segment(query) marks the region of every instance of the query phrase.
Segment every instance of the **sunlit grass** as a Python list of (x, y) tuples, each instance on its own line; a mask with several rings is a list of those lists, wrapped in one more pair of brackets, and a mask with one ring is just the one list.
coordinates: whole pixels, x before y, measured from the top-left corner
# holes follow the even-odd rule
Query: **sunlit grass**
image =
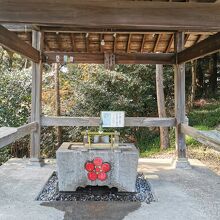
[[(216, 128), (220, 123), (220, 102), (214, 101), (211, 103), (199, 108), (197, 107), (191, 110), (192, 111), (188, 114), (189, 120), (189, 125), (199, 130), (212, 130)], [(139, 142), (140, 152), (141, 157), (151, 157), (160, 153), (160, 138), (159, 133), (155, 134), (151, 134), (149, 137), (145, 138), (141, 138), (141, 141)], [(202, 145), (201, 144), (190, 136), (186, 136), (186, 143), (188, 147), (194, 148), (198, 148)], [(169, 148), (162, 152), (168, 152), (166, 153), (173, 151), (175, 147), (175, 138), (174, 129), (171, 129), (170, 132), (170, 148)]]

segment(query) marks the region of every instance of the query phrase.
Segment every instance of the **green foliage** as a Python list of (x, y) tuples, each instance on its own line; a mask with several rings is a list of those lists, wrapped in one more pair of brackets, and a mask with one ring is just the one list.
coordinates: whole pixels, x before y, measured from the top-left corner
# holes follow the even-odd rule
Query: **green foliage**
[(30, 69), (24, 69), (20, 71), (17, 70), (1, 72), (0, 89), (0, 126), (9, 126), (16, 127), (26, 123), (30, 114), (30, 106), (31, 98), (30, 100), (31, 86), (31, 80)]
[[(0, 127), (4, 126), (17, 127), (27, 123), (28, 119), (30, 115), (30, 105), (31, 79), (30, 68), (23, 68), (29, 65), (26, 61), (19, 56), (15, 55), (12, 58), (12, 54), (7, 52), (0, 49)], [(0, 149), (0, 164), (4, 162), (13, 156), (23, 157), (29, 155), (29, 137), (25, 137), (7, 147)]]
[(69, 76), (68, 76), (76, 98), (74, 105), (69, 113), (70, 115), (87, 116), (98, 116), (102, 110), (125, 110), (127, 116), (142, 116), (155, 115), (156, 104), (155, 81), (154, 67), (152, 66), (138, 65), (140, 66), (130, 65), (125, 66), (123, 65), (117, 66), (115, 71), (106, 71), (103, 66), (94, 65), (88, 66), (79, 65), (70, 67)]
[(195, 108), (192, 112), (189, 113), (189, 115), (190, 121), (189, 119), (190, 125), (202, 130), (209, 130), (215, 128), (215, 126), (219, 125), (220, 123), (220, 103), (214, 100), (214, 103), (205, 105), (205, 106), (199, 108)]
[(11, 151), (10, 147), (6, 147), (2, 149), (0, 149), (0, 166), (9, 159), (10, 159), (11, 155)]

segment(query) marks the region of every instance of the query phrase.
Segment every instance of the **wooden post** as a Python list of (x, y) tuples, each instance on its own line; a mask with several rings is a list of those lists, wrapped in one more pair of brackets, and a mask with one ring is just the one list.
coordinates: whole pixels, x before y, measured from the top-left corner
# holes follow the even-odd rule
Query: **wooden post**
[[(166, 117), (165, 102), (164, 96), (163, 81), (163, 65), (159, 64), (157, 64), (156, 67), (156, 84), (157, 98), (158, 114), (160, 118), (164, 118)], [(160, 127), (160, 146), (161, 150), (165, 149), (169, 147), (169, 135), (168, 128), (162, 127)]]
[[(41, 112), (41, 104), (42, 84), (42, 62), (41, 59), (39, 63), (32, 62), (32, 90), (31, 99), (32, 97), (31, 104), (31, 122), (35, 121), (38, 123), (38, 127), (36, 131), (32, 132), (31, 136), (30, 153), (31, 162), (39, 162), (41, 161), (40, 152), (40, 140), (41, 126), (40, 122)], [(32, 46), (37, 49), (41, 51), (42, 51), (43, 45), (43, 33), (38, 32), (33, 30), (32, 35)]]
[[(55, 94), (56, 98), (55, 100), (56, 116), (60, 116), (61, 115), (60, 102), (60, 91), (59, 74), (59, 68), (58, 63), (54, 63), (54, 72), (55, 88)], [(57, 128), (57, 148), (61, 145), (62, 137), (62, 129), (59, 125)]]
[[(174, 71), (175, 77), (174, 75), (175, 93), (175, 108), (176, 128), (175, 134), (176, 136), (176, 149), (178, 158), (186, 158), (186, 152), (185, 135), (181, 132), (180, 127), (181, 123), (184, 123), (185, 119), (185, 63), (181, 63), (183, 64), (175, 64), (174, 67)], [(184, 33), (178, 31), (175, 35), (175, 49), (177, 53), (184, 49)]]
[(196, 78), (197, 64), (197, 60), (193, 60), (195, 61), (191, 61), (192, 77), (192, 84), (191, 91), (190, 104), (191, 109), (194, 105), (196, 88)]

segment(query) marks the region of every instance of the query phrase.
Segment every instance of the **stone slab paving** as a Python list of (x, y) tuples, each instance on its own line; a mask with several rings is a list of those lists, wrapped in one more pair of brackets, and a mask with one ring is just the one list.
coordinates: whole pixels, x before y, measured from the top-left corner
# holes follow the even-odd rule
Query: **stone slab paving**
[(42, 168), (28, 165), (28, 159), (12, 159), (0, 167), (0, 220), (54, 220), (58, 219), (73, 220), (114, 219), (119, 220), (123, 219), (128, 220), (140, 220), (144, 219), (153, 220), (186, 220), (192, 220), (196, 219), (205, 220), (220, 220), (220, 176), (216, 175), (197, 160), (191, 160), (192, 169), (188, 170), (178, 169), (173, 169), (171, 165), (171, 160), (166, 160), (156, 159), (152, 160), (142, 159), (139, 162), (139, 171), (143, 172), (150, 182), (155, 195), (158, 201), (150, 204), (131, 202), (61, 202), (43, 203), (34, 200), (56, 167), (55, 161), (51, 160)]

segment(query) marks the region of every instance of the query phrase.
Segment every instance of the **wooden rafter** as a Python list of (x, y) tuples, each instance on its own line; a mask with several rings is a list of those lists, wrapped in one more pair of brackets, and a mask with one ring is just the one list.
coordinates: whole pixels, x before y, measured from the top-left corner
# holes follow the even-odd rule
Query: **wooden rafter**
[(172, 34), (169, 41), (165, 51), (167, 54), (169, 52), (172, 45), (174, 41), (174, 34)]
[(31, 122), (31, 123), (21, 126), (17, 128), (13, 127), (1, 127), (0, 130), (0, 148), (1, 148), (8, 145), (13, 142), (37, 130), (38, 124), (37, 122)]
[(129, 53), (130, 48), (130, 44), (132, 35), (130, 34), (129, 33), (127, 44), (126, 52)]
[(102, 54), (103, 50), (103, 45), (101, 43), (104, 38), (102, 37), (105, 35), (101, 34), (100, 35), (100, 46), (99, 44), (100, 48), (100, 51)]
[(198, 43), (200, 40), (202, 35), (200, 34), (199, 34), (196, 39), (194, 43), (194, 45)]
[(153, 51), (155, 53), (157, 50), (158, 45), (160, 41), (162, 35), (161, 34), (157, 34), (155, 43), (153, 49), (152, 53)]
[(72, 50), (73, 52), (77, 52), (76, 49), (75, 37), (74, 33), (71, 33), (70, 36), (71, 36), (71, 40)]
[(60, 35), (59, 31), (57, 34), (56, 32), (56, 44), (58, 45), (58, 49), (61, 50), (62, 48), (62, 43), (61, 45), (62, 40), (60, 36)]
[[(123, 54), (115, 54), (115, 59), (117, 64), (174, 64), (175, 62), (175, 58), (174, 54), (170, 53), (163, 53), (157, 54), (147, 53), (149, 54), (143, 53), (127, 53)], [(48, 59), (44, 61), (48, 63), (52, 63), (56, 62), (56, 56), (59, 55), (60, 57), (60, 62), (63, 63), (63, 59), (64, 55), (70, 56), (74, 57), (74, 62), (77, 63), (82, 63), (99, 64), (103, 64), (104, 62), (104, 54), (99, 52), (100, 53), (73, 53), (69, 52), (65, 53), (65, 52), (61, 53), (55, 52), (45, 52), (45, 55)]]
[(0, 25), (0, 45), (19, 54), (28, 58), (37, 63), (40, 61), (40, 52), (36, 49), (34, 48), (30, 45), (26, 43), (22, 40), (14, 33), (8, 30), (4, 27)]
[(113, 34), (114, 39), (113, 46), (113, 53), (116, 53), (117, 45), (117, 33)]
[(185, 46), (190, 36), (190, 34), (186, 34), (185, 37), (184, 42), (184, 46)]
[(144, 48), (146, 37), (145, 33), (144, 35), (143, 33), (142, 44), (141, 42), (141, 47), (140, 51), (141, 53), (144, 52)]
[(211, 36), (206, 39), (201, 41), (194, 45), (182, 51), (177, 54), (177, 59), (178, 63), (182, 63), (185, 62), (202, 57), (216, 52), (220, 50), (220, 33), (218, 33), (216, 34)]
[(86, 52), (89, 52), (89, 33), (86, 33), (85, 36), (85, 44)]
[(44, 43), (45, 49), (46, 51), (50, 51), (50, 48), (48, 42), (47, 43), (46, 38), (44, 38)]
[[(220, 4), (206, 3), (193, 3), (165, 2), (132, 1), (122, 1), (118, 4), (114, 1), (102, 1), (96, 0), (92, 1), (86, 0), (85, 1), (67, 0), (62, 1), (62, 5), (59, 1), (49, 0), (37, 0), (33, 1), (19, 0), (9, 0), (11, 1), (0, 0), (0, 23), (18, 23), (50, 25), (69, 25), (73, 27), (107, 28), (111, 29), (118, 28), (127, 29), (125, 28), (148, 30), (185, 30), (189, 31), (202, 30), (210, 31), (219, 30), (220, 26)], [(48, 8), (44, 6), (48, 4)]]

